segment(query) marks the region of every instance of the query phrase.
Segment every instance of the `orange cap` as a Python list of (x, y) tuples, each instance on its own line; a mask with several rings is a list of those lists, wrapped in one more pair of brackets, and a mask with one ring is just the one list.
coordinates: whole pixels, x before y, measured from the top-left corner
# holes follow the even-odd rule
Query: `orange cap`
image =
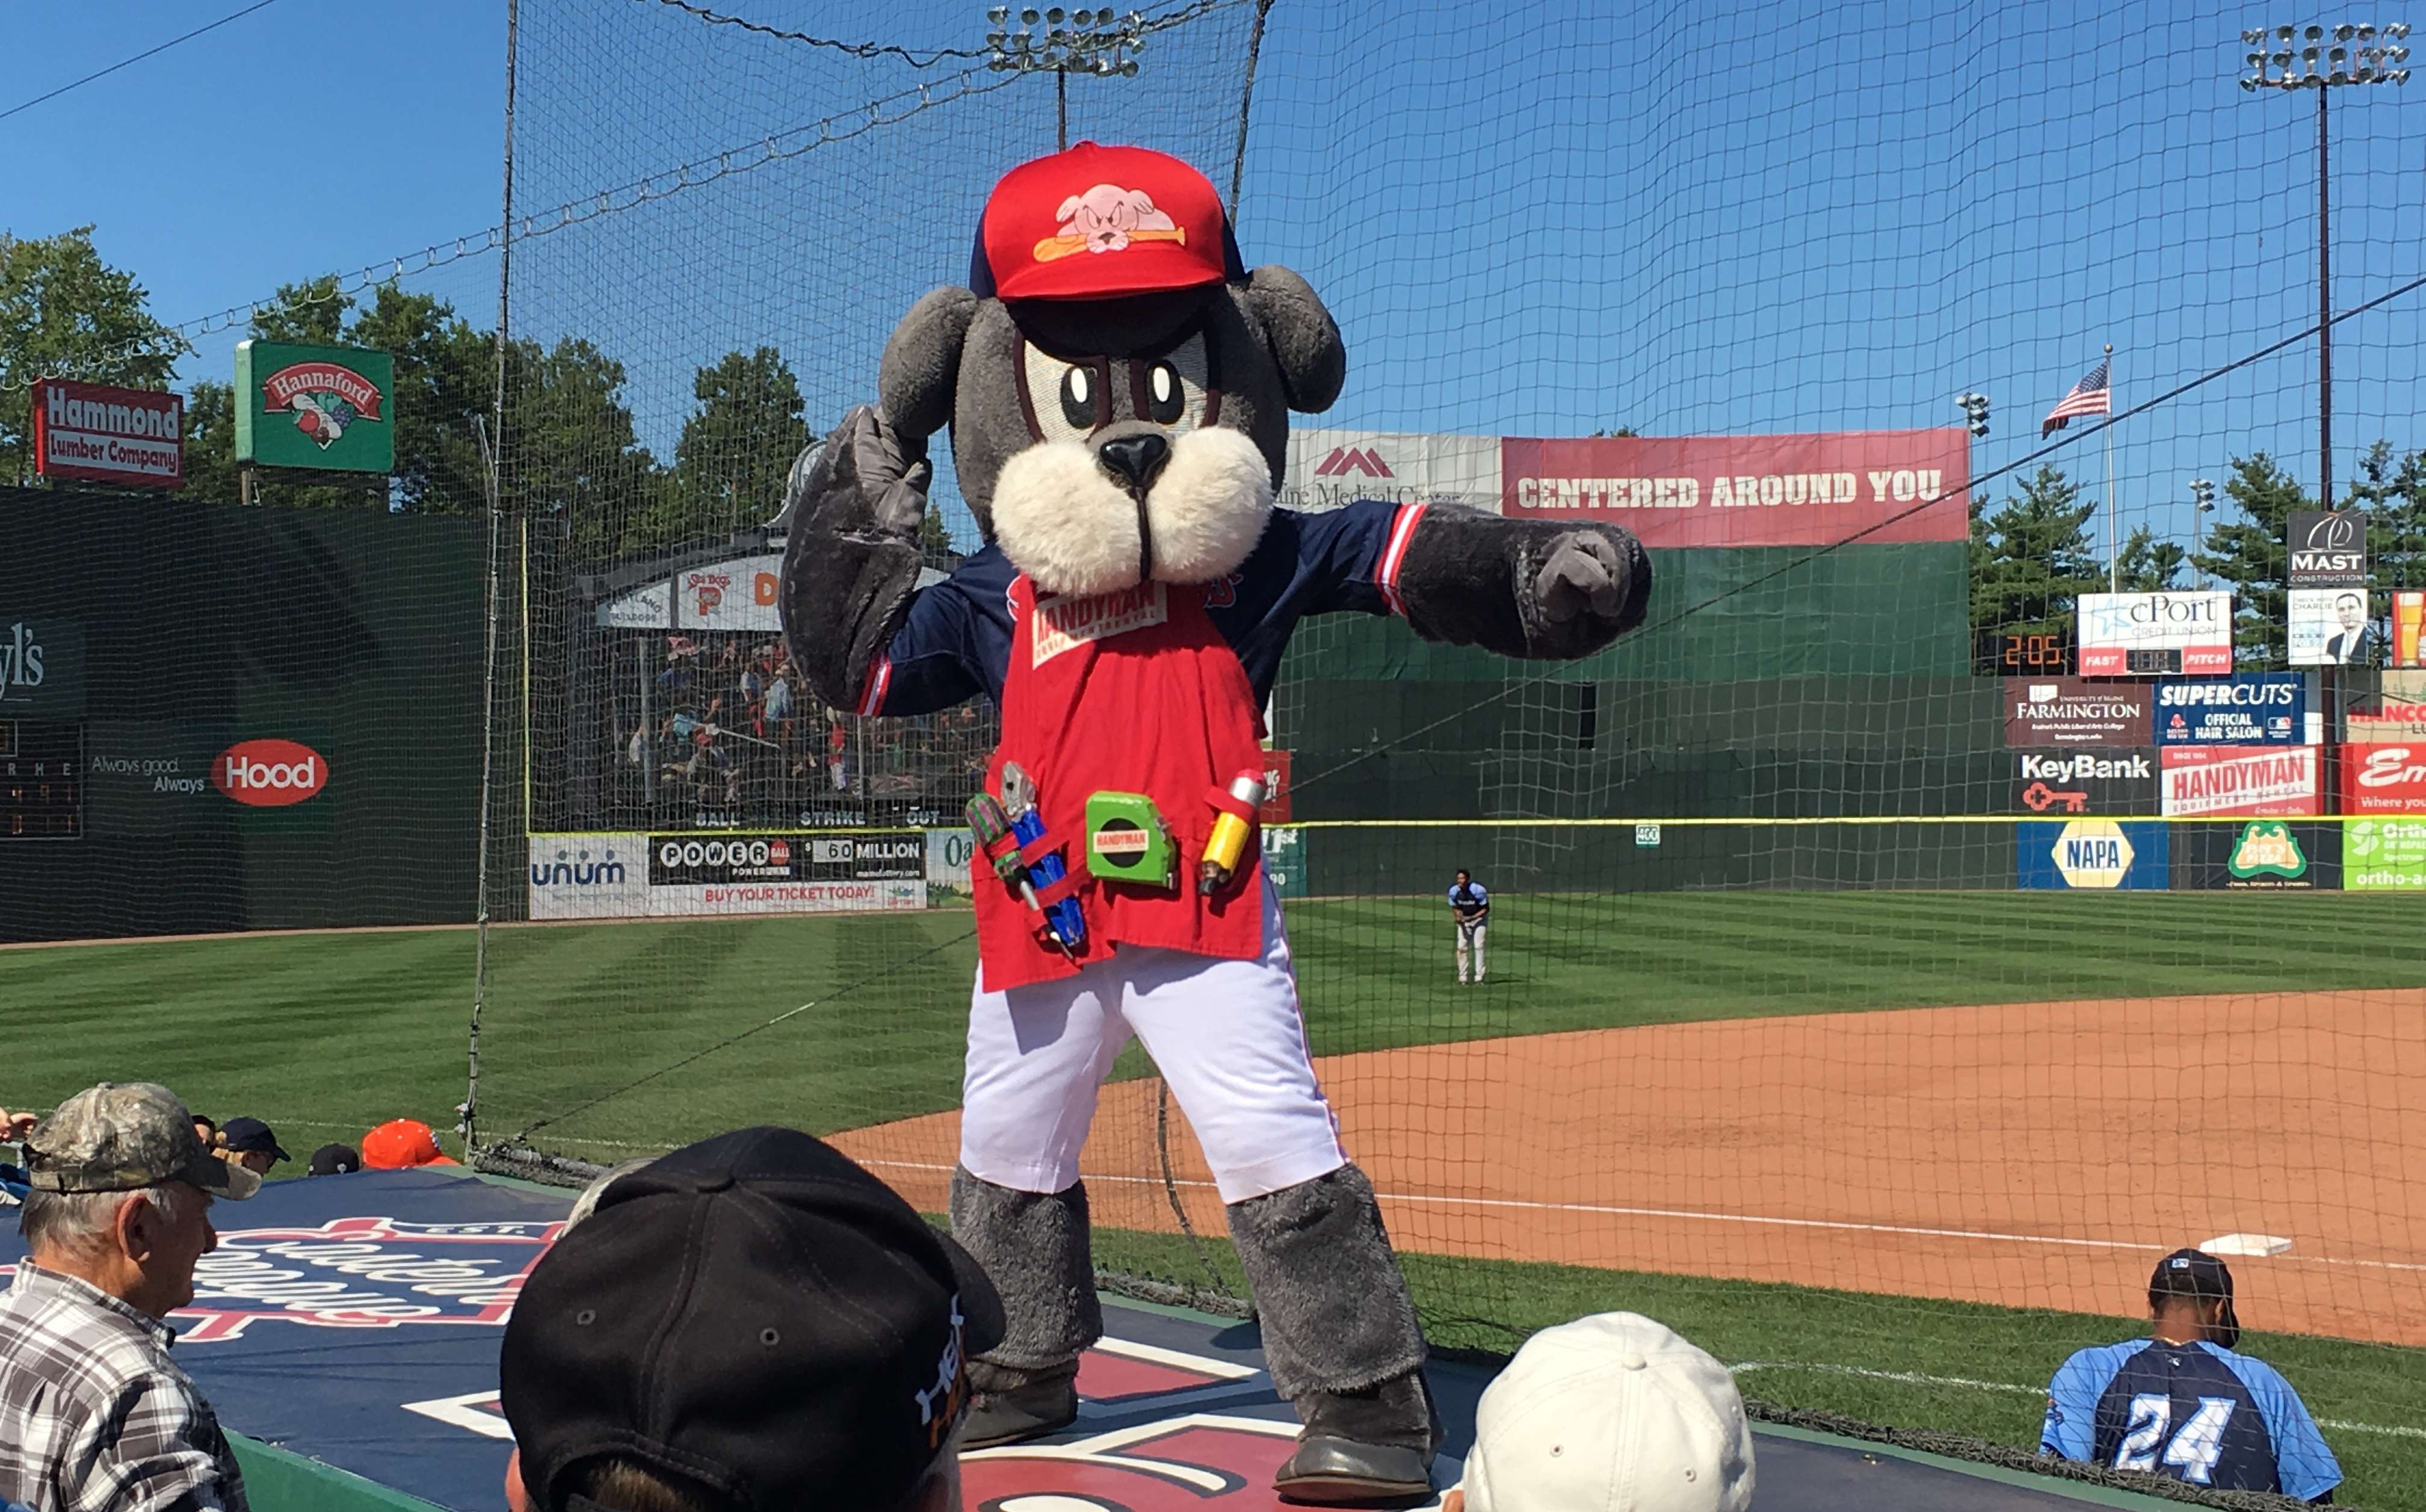
[(370, 1169), (400, 1169), (430, 1165), (460, 1165), (441, 1152), (433, 1131), (429, 1124), (413, 1119), (394, 1119), (370, 1130), (364, 1138), (361, 1149), (364, 1166)]

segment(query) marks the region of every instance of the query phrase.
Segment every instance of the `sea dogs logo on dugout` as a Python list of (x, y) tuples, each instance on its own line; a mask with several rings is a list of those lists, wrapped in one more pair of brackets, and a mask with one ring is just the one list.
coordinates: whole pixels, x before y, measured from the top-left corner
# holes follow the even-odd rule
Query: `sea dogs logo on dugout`
[(300, 803), (316, 796), (327, 787), (331, 776), (326, 759), (310, 747), (292, 740), (267, 738), (243, 741), (222, 751), (211, 764), (211, 785), (233, 801), (251, 807), (283, 807)]
[(411, 1223), (380, 1216), (336, 1218), (315, 1228), (242, 1230), (219, 1233), (218, 1247), (196, 1263), (194, 1302), (174, 1313), (181, 1343), (191, 1344), (234, 1339), (265, 1321), (333, 1328), (391, 1329), (407, 1327), (503, 1327), (530, 1271), (563, 1227), (560, 1222)]
[(1194, 1413), (1101, 1433), (1075, 1442), (1056, 1445), (1023, 1444), (966, 1452), (961, 1461), (966, 1504), (1009, 1512), (1200, 1512), (1218, 1507), (1266, 1508), (1272, 1504), (1271, 1476), (1296, 1447), (1297, 1423), (1212, 1413)]

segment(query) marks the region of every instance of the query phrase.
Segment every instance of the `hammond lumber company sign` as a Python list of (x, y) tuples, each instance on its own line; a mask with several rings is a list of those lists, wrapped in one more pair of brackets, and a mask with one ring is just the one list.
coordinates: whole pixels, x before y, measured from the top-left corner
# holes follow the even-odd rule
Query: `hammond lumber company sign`
[(183, 399), (174, 394), (47, 378), (36, 379), (30, 394), (35, 471), (40, 476), (147, 487), (175, 488), (183, 483)]

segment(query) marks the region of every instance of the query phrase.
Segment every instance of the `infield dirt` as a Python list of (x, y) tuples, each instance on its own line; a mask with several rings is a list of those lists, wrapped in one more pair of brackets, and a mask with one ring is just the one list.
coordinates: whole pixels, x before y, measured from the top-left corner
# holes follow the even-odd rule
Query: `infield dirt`
[[(1732, 1278), (2074, 1311), (2137, 1315), (2156, 1256), (2234, 1233), (2289, 1239), (2286, 1252), (2232, 1260), (2246, 1326), (2386, 1343), (2426, 1344), (2426, 1169), (2403, 1168), (2402, 1153), (2426, 1147), (2426, 989), (2069, 1001), (1739, 1020), (1498, 1038), (1347, 1054), (1318, 1062), (1350, 1153), (1374, 1178), (1395, 1240), (1407, 1250)], [(1156, 1150), (1159, 1081), (1107, 1086), (1083, 1165), (1099, 1225), (1151, 1230), (1176, 1228)], [(923, 1207), (940, 1211), (958, 1141), (958, 1115), (946, 1112), (835, 1136)], [(1170, 1168), (1193, 1223), (1222, 1232), (1221, 1207), (1176, 1105), (1169, 1109)]]

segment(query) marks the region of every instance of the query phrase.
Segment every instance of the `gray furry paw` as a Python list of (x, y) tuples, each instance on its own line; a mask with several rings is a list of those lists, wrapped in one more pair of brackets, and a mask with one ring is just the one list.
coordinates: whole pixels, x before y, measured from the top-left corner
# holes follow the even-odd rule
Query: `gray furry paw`
[(1586, 527), (1555, 535), (1538, 548), (1530, 579), (1525, 582), (1522, 609), (1539, 651), (1573, 655), (1594, 650), (1642, 622), (1647, 608), (1650, 573), (1648, 558), (1632, 534), (1613, 528)]
[(931, 471), (923, 442), (907, 436), (884, 422), (874, 407), (863, 405), (851, 410), (821, 445), (803, 455), (788, 478), (785, 512), (795, 525), (841, 536), (914, 537), (925, 513)]

